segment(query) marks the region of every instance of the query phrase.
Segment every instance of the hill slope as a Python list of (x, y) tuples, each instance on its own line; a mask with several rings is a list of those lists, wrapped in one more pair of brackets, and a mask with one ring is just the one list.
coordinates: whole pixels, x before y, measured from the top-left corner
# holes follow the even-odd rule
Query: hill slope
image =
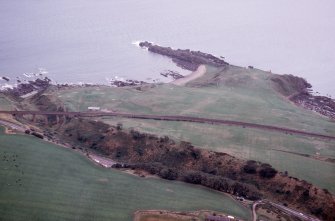
[(99, 167), (95, 165), (83, 156), (70, 150), (47, 143), (35, 138), (21, 135), (5, 135), (0, 131), (0, 184), (0, 220), (100, 220), (109, 220), (128, 221), (132, 220), (132, 215), (136, 210), (155, 209), (182, 210), (210, 209), (225, 212), (249, 220), (251, 215), (249, 210), (243, 207), (226, 195), (206, 189), (178, 182), (170, 182), (158, 179), (148, 178), (141, 178), (116, 171)]
[[(286, 127), (318, 133), (331, 135), (335, 135), (335, 123), (330, 119), (313, 112), (297, 106), (277, 91), (276, 85), (271, 78), (277, 75), (255, 69), (247, 69), (230, 65), (223, 68), (207, 66), (207, 73), (202, 77), (182, 87), (169, 84), (145, 86), (132, 88), (111, 88), (107, 87), (73, 88), (58, 91), (56, 95), (64, 104), (68, 110), (86, 111), (88, 106), (98, 106), (105, 109), (123, 112), (153, 114), (167, 114), (206, 117), (251, 122)], [(326, 188), (335, 194), (335, 164), (330, 161), (326, 161), (321, 159), (335, 159), (335, 142), (299, 136), (293, 136), (280, 133), (260, 131), (256, 129), (209, 125), (202, 125), (191, 123), (169, 122), (162, 122), (143, 120), (133, 120), (104, 117), (100, 120), (114, 125), (119, 122), (123, 123), (125, 127), (134, 127), (138, 130), (163, 135), (168, 135), (175, 139), (188, 141), (199, 147), (228, 153), (238, 157), (269, 163), (281, 171), (288, 171), (291, 175), (308, 181), (322, 188)], [(289, 95), (299, 90), (287, 84)]]

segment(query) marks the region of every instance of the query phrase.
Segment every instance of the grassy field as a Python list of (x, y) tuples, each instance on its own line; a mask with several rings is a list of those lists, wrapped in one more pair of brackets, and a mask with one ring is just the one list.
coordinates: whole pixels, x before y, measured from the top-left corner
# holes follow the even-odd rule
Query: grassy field
[(137, 210), (158, 209), (185, 211), (203, 209), (208, 209), (220, 211), (247, 219), (250, 219), (251, 212), (226, 195), (203, 188), (178, 182), (171, 182), (158, 179), (141, 178), (110, 169), (106, 169), (95, 165), (79, 153), (44, 142), (36, 138), (22, 135), (4, 135), (0, 130), (0, 220), (8, 221), (13, 220), (17, 221), (22, 220), (110, 220), (116, 221), (131, 220), (133, 212)]
[(222, 71), (208, 67), (208, 72), (201, 78), (192, 83), (198, 85), (201, 81), (203, 85), (216, 74), (222, 75), (221, 84), (198, 87), (183, 87), (167, 84), (161, 85), (141, 91), (135, 89), (117, 88), (79, 88), (61, 91), (57, 95), (65, 104), (69, 110), (76, 110), (87, 111), (87, 107), (92, 106), (98, 106), (105, 109), (135, 113), (200, 116), (258, 123), (281, 126), (325, 134), (335, 135), (335, 123), (326, 118), (307, 110), (298, 107), (289, 102), (275, 91), (272, 87), (269, 73), (261, 71), (255, 69), (251, 70), (237, 67), (231, 67), (226, 70)]
[(13, 106), (11, 102), (2, 94), (0, 92), (0, 110), (13, 110)]
[[(99, 106), (104, 109), (136, 113), (155, 114), (172, 114), (209, 117), (274, 125), (330, 135), (335, 135), (335, 122), (310, 111), (296, 106), (280, 95), (273, 89), (271, 80), (269, 80), (270, 73), (255, 69), (248, 69), (231, 66), (227, 69), (221, 70), (207, 66), (207, 73), (202, 77), (190, 83), (192, 87), (181, 87), (167, 84), (161, 85), (141, 91), (127, 88), (79, 88), (61, 91), (57, 95), (65, 104), (68, 109), (86, 111), (88, 106)], [(292, 136), (280, 133), (246, 128), (223, 126), (205, 125), (190, 123), (150, 121), (112, 118), (102, 118), (106, 122), (112, 124), (122, 122), (126, 128), (133, 127), (139, 130), (151, 133), (170, 136), (177, 140), (187, 140), (200, 147), (229, 153), (235, 156), (269, 163), (281, 171), (288, 171), (291, 175), (308, 181), (322, 188), (326, 188), (335, 194), (335, 164), (277, 151), (282, 150), (315, 156), (319, 154), (324, 157), (335, 158), (335, 142), (296, 135)], [(219, 84), (212, 84), (214, 76), (219, 76)]]
[(322, 156), (326, 156), (330, 158), (335, 158), (335, 142), (329, 142), (297, 135), (293, 136), (275, 132), (258, 130), (256, 129), (228, 126), (208, 125), (194, 123), (172, 122), (167, 122), (148, 120), (141, 120), (114, 118), (103, 118), (105, 122), (115, 125), (120, 122), (127, 128), (131, 127), (144, 132), (157, 134), (162, 136), (166, 135), (178, 141), (182, 140), (191, 142), (198, 147), (231, 154), (240, 158), (255, 160), (271, 164), (280, 171), (288, 171), (290, 175), (310, 182), (322, 188), (326, 188), (335, 194), (335, 163), (321, 161), (288, 153), (281, 152), (277, 150), (290, 151), (303, 154), (316, 155), (317, 151)]

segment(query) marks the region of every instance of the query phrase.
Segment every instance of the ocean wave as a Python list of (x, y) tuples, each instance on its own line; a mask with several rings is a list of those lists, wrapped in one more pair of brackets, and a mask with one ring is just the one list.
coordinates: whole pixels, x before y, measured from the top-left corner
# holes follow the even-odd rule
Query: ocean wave
[(38, 73), (36, 74), (43, 75), (47, 75), (49, 73), (46, 68), (40, 67), (38, 69)]
[(22, 75), (28, 78), (31, 78), (35, 76), (34, 73), (23, 73)]
[(0, 87), (0, 90), (12, 89), (17, 86), (15, 85), (13, 85), (5, 83), (5, 84)]
[(139, 47), (141, 46), (139, 44), (143, 41), (137, 40), (139, 41), (133, 41), (130, 43), (136, 46)]
[[(144, 47), (145, 48), (140, 47), (140, 45), (139, 44), (144, 41), (140, 40), (136, 40), (138, 41), (132, 41), (131, 44), (132, 44), (139, 48), (143, 50), (148, 51), (148, 48)], [(149, 42), (153, 44), (155, 43), (151, 42)]]

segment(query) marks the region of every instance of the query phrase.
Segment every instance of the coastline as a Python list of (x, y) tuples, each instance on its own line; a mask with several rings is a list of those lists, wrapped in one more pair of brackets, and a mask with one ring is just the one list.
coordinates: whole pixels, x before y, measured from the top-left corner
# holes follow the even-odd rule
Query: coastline
[(197, 69), (197, 70), (182, 78), (175, 80), (169, 83), (180, 86), (183, 86), (189, 82), (198, 78), (202, 76), (206, 73), (206, 66), (204, 65), (199, 65)]

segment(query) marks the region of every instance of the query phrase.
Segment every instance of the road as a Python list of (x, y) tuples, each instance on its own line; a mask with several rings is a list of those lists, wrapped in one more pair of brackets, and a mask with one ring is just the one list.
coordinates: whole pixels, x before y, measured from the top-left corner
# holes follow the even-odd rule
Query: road
[(269, 204), (274, 207), (291, 216), (297, 217), (304, 221), (320, 221), (320, 220), (311, 216), (307, 215), (295, 210), (289, 208), (279, 204), (277, 204), (267, 200), (259, 200), (261, 201), (256, 201), (254, 202), (252, 207), (253, 217), (253, 221), (256, 221), (257, 219), (256, 209), (257, 205), (262, 204)]
[(93, 161), (99, 164), (104, 167), (109, 168), (113, 165), (117, 163), (109, 158), (101, 156), (98, 155), (93, 153), (89, 153), (88, 157)]
[(257, 221), (257, 217), (256, 208), (258, 204), (262, 204), (264, 202), (260, 201), (255, 201), (253, 204), (252, 209), (253, 217), (253, 221)]
[(118, 112), (103, 112), (99, 111), (85, 112), (58, 112), (36, 111), (0, 111), (0, 113), (4, 114), (19, 115), (37, 115), (58, 116), (81, 117), (94, 117), (111, 116), (128, 118), (143, 119), (157, 120), (168, 121), (179, 121), (200, 123), (213, 124), (229, 125), (234, 126), (239, 126), (264, 130), (269, 131), (269, 130), (273, 131), (282, 132), (288, 134), (297, 134), (306, 136), (326, 139), (335, 140), (335, 136), (326, 135), (299, 130), (288, 128), (269, 125), (260, 124), (244, 122), (227, 120), (222, 119), (204, 118), (187, 116), (171, 115), (155, 115), (137, 114)]
[(308, 221), (320, 221), (319, 219), (312, 217), (308, 215), (304, 214), (300, 212), (289, 208), (279, 204), (274, 203), (269, 201), (268, 203), (274, 207), (276, 207), (276, 208), (281, 210), (290, 215), (296, 216), (297, 217), (303, 220)]
[(24, 131), (27, 129), (22, 126), (6, 121), (2, 120), (0, 120), (0, 125), (2, 125), (6, 127), (8, 127), (15, 130), (22, 132), (26, 132)]

